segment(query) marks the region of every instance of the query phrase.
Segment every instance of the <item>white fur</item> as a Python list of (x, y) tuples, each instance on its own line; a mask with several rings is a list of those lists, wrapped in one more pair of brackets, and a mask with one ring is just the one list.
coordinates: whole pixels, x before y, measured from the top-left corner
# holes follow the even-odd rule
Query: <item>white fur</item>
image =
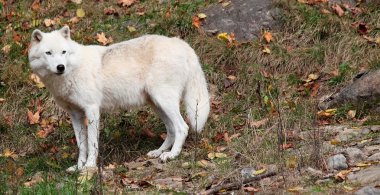
[[(185, 42), (177, 38), (172, 38), (156, 35), (148, 35), (106, 47), (100, 46), (85, 46), (70, 40), (70, 31), (68, 27), (63, 27), (62, 29), (48, 33), (35, 30), (32, 35), (31, 47), (29, 51), (29, 59), (31, 68), (42, 80), (55, 99), (56, 102), (70, 114), (79, 149), (79, 156), (76, 168), (81, 169), (95, 166), (98, 153), (99, 119), (101, 110), (113, 110), (119, 108), (126, 108), (142, 105), (146, 103), (150, 104), (164, 122), (167, 130), (167, 137), (161, 147), (148, 153), (149, 157), (159, 157), (163, 160), (172, 159), (179, 155), (188, 133), (188, 127), (180, 113), (180, 101), (183, 96), (186, 109), (192, 128), (200, 133), (206, 122), (210, 107), (206, 81), (197, 56), (192, 48)], [(64, 65), (65, 71), (58, 76), (57, 65)], [(84, 118), (88, 118), (88, 126), (84, 122)]]

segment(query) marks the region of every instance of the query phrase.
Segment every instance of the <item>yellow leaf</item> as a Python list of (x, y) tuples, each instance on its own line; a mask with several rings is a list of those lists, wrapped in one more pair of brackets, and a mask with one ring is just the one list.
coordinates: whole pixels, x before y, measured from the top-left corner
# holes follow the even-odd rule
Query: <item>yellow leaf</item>
[(295, 187), (287, 189), (288, 192), (291, 192), (298, 193), (304, 190), (303, 187)]
[(220, 40), (228, 41), (228, 37), (227, 33), (221, 33), (217, 35), (217, 38)]
[(356, 115), (356, 110), (349, 110), (347, 114), (351, 119), (354, 119)]
[(1, 50), (2, 50), (4, 54), (8, 54), (10, 52), (11, 46), (12, 45), (8, 44), (4, 46)]
[(341, 142), (340, 141), (336, 139), (332, 139), (330, 142), (331, 145), (337, 145)]
[(222, 153), (215, 153), (215, 157), (218, 158), (225, 158), (228, 156), (226, 154)]
[(40, 79), (36, 74), (32, 73), (29, 78), (33, 81), (38, 88), (40, 88), (40, 89), (45, 87), (45, 86)]
[(188, 169), (191, 168), (191, 167), (189, 162), (186, 162), (182, 163), (181, 167), (182, 165), (182, 168)]
[(0, 98), (0, 103), (6, 102), (5, 101), (5, 99), (4, 98)]
[(226, 7), (231, 4), (231, 1), (226, 2), (222, 3), (222, 6), (225, 7)]
[(268, 47), (264, 47), (263, 51), (262, 49), (263, 53), (270, 54), (271, 52), (271, 51)]
[(343, 188), (348, 191), (353, 191), (355, 189), (349, 186), (344, 185)]
[(263, 36), (267, 43), (271, 42), (273, 39), (272, 33), (267, 31), (265, 31), (263, 35)]
[(229, 79), (227, 80), (234, 81), (238, 78), (237, 77), (233, 75), (229, 75), (227, 78)]
[(254, 175), (258, 175), (263, 173), (267, 171), (266, 170), (264, 167), (264, 169), (256, 170), (254, 173)]
[(77, 17), (82, 18), (85, 16), (85, 11), (81, 8), (80, 8), (76, 10), (76, 13)]
[(356, 167), (367, 167), (371, 165), (370, 163), (360, 163), (356, 164)]
[(8, 148), (6, 148), (5, 150), (4, 148), (3, 155), (1, 156), (8, 157), (12, 157), (13, 154), (14, 156), (14, 151), (12, 151)]
[(380, 37), (379, 37), (375, 39), (375, 42), (380, 45)]
[(131, 32), (135, 32), (136, 30), (137, 29), (133, 26), (127, 26), (128, 31)]
[(112, 39), (111, 37), (107, 38), (106, 37), (104, 33), (104, 32), (99, 33), (101, 34), (97, 33), (96, 37), (98, 42), (103, 43), (101, 44), (106, 45), (114, 41)]
[(296, 167), (298, 163), (297, 161), (298, 161), (296, 156), (292, 156), (290, 157), (286, 160), (286, 164), (288, 168), (296, 168)]
[(208, 158), (212, 160), (213, 159), (215, 158), (215, 154), (216, 153), (212, 152), (208, 154)]
[(207, 17), (207, 15), (203, 13), (199, 13), (197, 14), (198, 18), (203, 19)]
[(332, 109), (328, 109), (324, 111), (327, 113), (331, 113), (335, 114), (337, 110), (336, 108)]

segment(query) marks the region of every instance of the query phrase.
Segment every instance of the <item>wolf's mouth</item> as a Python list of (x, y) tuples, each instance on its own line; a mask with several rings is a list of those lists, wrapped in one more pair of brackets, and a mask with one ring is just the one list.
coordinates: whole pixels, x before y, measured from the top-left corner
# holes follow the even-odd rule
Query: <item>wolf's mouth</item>
[(65, 72), (57, 72), (59, 73), (54, 73), (57, 75), (61, 75)]

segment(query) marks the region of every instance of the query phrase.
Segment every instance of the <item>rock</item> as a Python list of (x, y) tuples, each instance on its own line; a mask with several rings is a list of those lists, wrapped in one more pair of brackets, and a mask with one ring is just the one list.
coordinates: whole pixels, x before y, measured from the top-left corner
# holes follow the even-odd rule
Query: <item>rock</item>
[(243, 168), (241, 171), (241, 176), (245, 179), (251, 178), (253, 177), (255, 172), (256, 172), (256, 170), (250, 167), (245, 167), (247, 168)]
[(374, 165), (367, 168), (354, 173), (352, 171), (347, 177), (348, 181), (358, 183), (362, 185), (367, 185), (376, 184), (376, 182), (380, 181), (380, 166), (374, 166)]
[(218, 30), (220, 34), (221, 32), (234, 33), (237, 41), (249, 41), (253, 39), (261, 36), (262, 29), (272, 29), (278, 26), (279, 23), (276, 19), (280, 18), (280, 10), (274, 7), (272, 1), (254, 0), (234, 0), (227, 6), (223, 7), (221, 3), (216, 4), (209, 7), (203, 12), (208, 16), (202, 26), (204, 31), (213, 31)]
[(323, 110), (329, 108), (345, 103), (364, 104), (372, 105), (376, 105), (375, 103), (380, 97), (380, 88), (378, 87), (380, 84), (380, 79), (378, 79), (380, 75), (380, 70), (377, 70), (369, 72), (364, 72), (356, 76), (351, 84), (349, 84), (336, 93), (335, 93), (318, 104), (318, 107)]
[(311, 175), (315, 177), (320, 178), (323, 176), (323, 172), (319, 170), (313, 169), (315, 168), (308, 167), (306, 170), (307, 172), (311, 174)]
[(380, 145), (370, 145), (372, 146), (367, 146), (363, 148), (364, 153), (369, 156), (376, 153), (380, 152)]
[(380, 131), (380, 125), (373, 125), (375, 126), (371, 126), (370, 128), (372, 132), (376, 132), (375, 133)]
[(380, 189), (370, 186), (365, 186), (367, 187), (364, 187), (359, 190), (354, 194), (356, 195), (379, 195), (380, 193)]
[(368, 128), (363, 128), (362, 130), (361, 128), (360, 134), (365, 135), (371, 132), (372, 131)]
[(339, 133), (336, 137), (337, 140), (342, 141), (348, 141), (353, 138), (359, 134), (359, 131), (354, 129), (348, 128), (344, 128), (344, 130), (340, 132)]
[(328, 159), (328, 168), (331, 170), (336, 169), (334, 170), (338, 170), (347, 169), (348, 168), (347, 161), (344, 155), (342, 154), (338, 154), (333, 156)]
[(368, 158), (369, 161), (380, 161), (380, 152), (378, 153), (376, 153), (372, 155), (369, 157)]
[(346, 149), (345, 150), (345, 154), (347, 154), (349, 165), (353, 166), (354, 165), (355, 165), (360, 162), (364, 161), (364, 160), (366, 157), (364, 153), (359, 149), (357, 148), (350, 147)]

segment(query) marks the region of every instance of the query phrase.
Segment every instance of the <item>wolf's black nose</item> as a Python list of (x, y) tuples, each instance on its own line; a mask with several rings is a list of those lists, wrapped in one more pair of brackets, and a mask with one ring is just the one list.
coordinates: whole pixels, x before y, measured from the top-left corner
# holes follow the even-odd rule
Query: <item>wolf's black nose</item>
[(65, 66), (61, 64), (57, 66), (57, 69), (58, 73), (63, 73), (65, 69)]

